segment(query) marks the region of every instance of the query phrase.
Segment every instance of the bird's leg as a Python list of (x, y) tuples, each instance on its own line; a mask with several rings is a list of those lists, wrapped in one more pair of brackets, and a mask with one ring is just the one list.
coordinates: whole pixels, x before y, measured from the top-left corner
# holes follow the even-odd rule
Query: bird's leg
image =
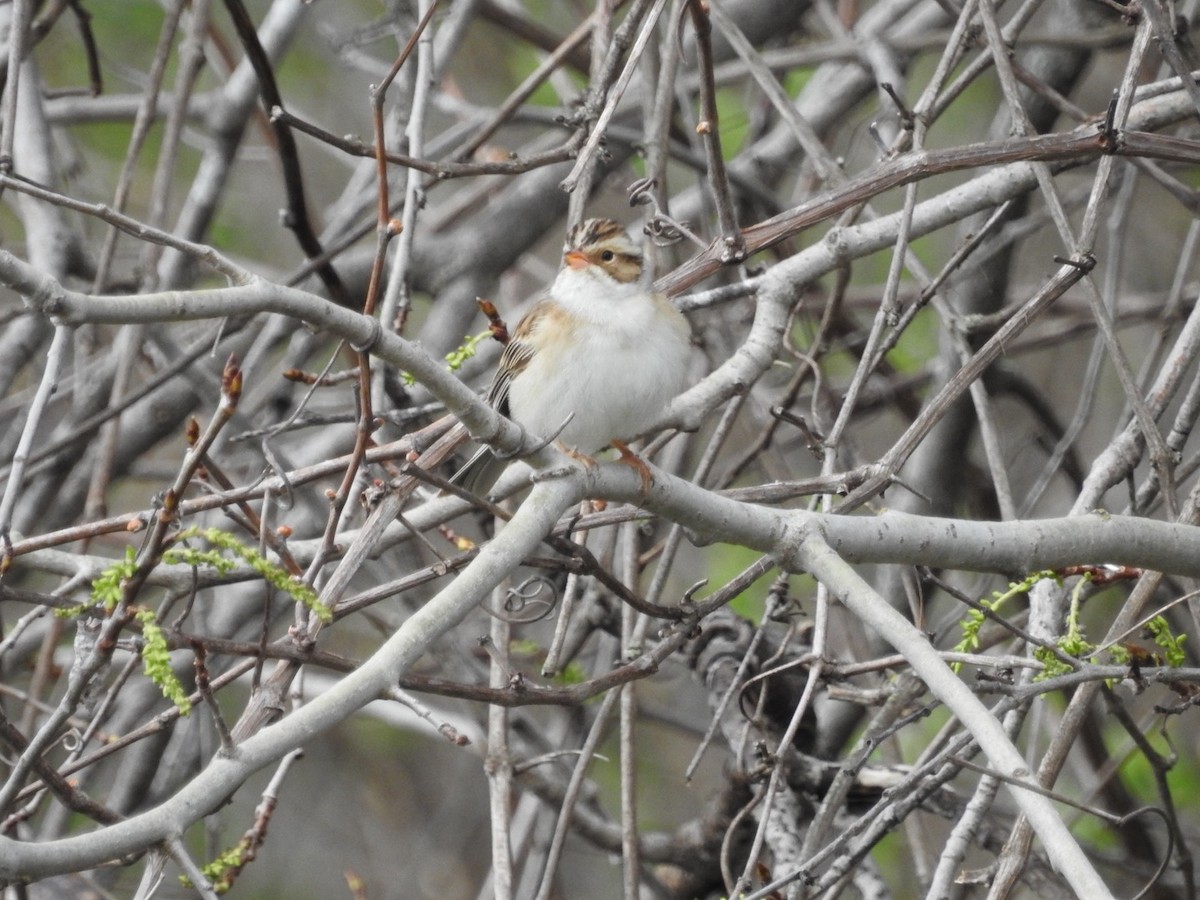
[[(648, 495), (653, 483), (653, 476), (646, 462), (623, 442), (618, 440), (612, 440), (611, 445), (620, 453), (620, 462), (629, 465), (637, 472), (641, 481), (642, 489), (641, 493), (643, 497)], [(560, 441), (556, 441), (557, 446), (566, 454), (589, 469), (594, 469), (599, 464), (593, 457), (567, 445)]]
[[(590, 470), (595, 469), (598, 465), (597, 460), (591, 456), (565, 444), (561, 441), (556, 441), (556, 445), (566, 454)], [(606, 501), (593, 499), (593, 500), (584, 501), (584, 505), (590, 505), (597, 512), (603, 512), (607, 505)]]
[(591, 456), (573, 447), (567, 445), (561, 441), (556, 441), (556, 444), (560, 450), (573, 459), (582, 464), (589, 470), (594, 469), (598, 466), (597, 460)]
[[(557, 449), (589, 470), (593, 470), (598, 466), (598, 462), (592, 457), (566, 444), (562, 440), (554, 439), (552, 442)], [(534, 482), (561, 477), (569, 474), (573, 471), (573, 467), (569, 465), (561, 465), (542, 470), (533, 474), (532, 478)]]
[(653, 476), (646, 462), (629, 448), (626, 444), (618, 440), (612, 440), (612, 445), (620, 455), (620, 462), (629, 465), (638, 473), (642, 486), (641, 496), (645, 497), (649, 494), (653, 481)]

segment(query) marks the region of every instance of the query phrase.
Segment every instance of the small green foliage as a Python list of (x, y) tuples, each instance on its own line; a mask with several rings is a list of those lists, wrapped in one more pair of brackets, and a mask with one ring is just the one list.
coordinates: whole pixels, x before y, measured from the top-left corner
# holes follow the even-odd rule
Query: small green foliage
[(143, 642), (141, 653), (144, 671), (147, 677), (159, 687), (165, 697), (177, 706), (181, 715), (189, 715), (191, 708), (191, 703), (185, 690), (171, 667), (168, 645), (161, 627), (157, 624), (154, 612), (148, 609), (139, 609), (135, 615), (138, 621), (142, 624)]
[[(1067, 619), (1067, 632), (1057, 640), (1056, 645), (1059, 650), (1076, 659), (1080, 659), (1089, 655), (1095, 650), (1095, 646), (1086, 640), (1079, 619), (1080, 602), (1083, 588), (1090, 580), (1090, 575), (1083, 575), (1072, 591), (1070, 608)], [(1043, 670), (1034, 680), (1043, 680), (1072, 672), (1074, 667), (1060, 658), (1049, 647), (1038, 647), (1033, 650), (1034, 658), (1043, 664)]]
[[(235, 536), (217, 529), (191, 528), (178, 535), (177, 541), (200, 536), (216, 549), (202, 550), (189, 547), (173, 547), (163, 553), (162, 560), (165, 564), (210, 567), (222, 574), (234, 569), (237, 559), (244, 561), (267, 582), (288, 593), (326, 623), (332, 619), (332, 611), (321, 602), (313, 589), (268, 560), (256, 550), (241, 543)], [(191, 705), (186, 692), (171, 668), (168, 645), (163, 631), (150, 609), (138, 609), (134, 615), (142, 625), (143, 643), (141, 654), (145, 673), (184, 716), (190, 712)], [(137, 554), (133, 546), (127, 546), (122, 560), (116, 561), (103, 570), (92, 583), (91, 603), (112, 612), (121, 601), (126, 581), (138, 572)], [(67, 617), (81, 615), (90, 605), (84, 605), (56, 611), (56, 616)]]
[(55, 615), (60, 618), (73, 618), (81, 615), (94, 605), (102, 606), (106, 612), (112, 612), (120, 601), (125, 581), (134, 575), (137, 569), (136, 552), (132, 546), (126, 546), (124, 559), (115, 561), (103, 570), (92, 583), (91, 594), (91, 602), (61, 609), (55, 610)]
[[(246, 842), (243, 841), (220, 854), (216, 859), (202, 867), (201, 871), (209, 881), (214, 891), (219, 895), (227, 893), (233, 887), (233, 880), (236, 875), (246, 863)], [(185, 876), (180, 875), (179, 879), (181, 884), (187, 888), (193, 888), (191, 881)]]
[(1033, 657), (1044, 666), (1042, 671), (1035, 677), (1035, 681), (1047, 679), (1070, 673), (1073, 668), (1061, 659), (1048, 647), (1038, 646), (1033, 649)]
[[(995, 591), (990, 599), (982, 599), (979, 604), (994, 612), (1010, 599), (1028, 592), (1037, 583), (1048, 578), (1059, 580), (1057, 574), (1052, 571), (1040, 571), (1031, 574), (1021, 582), (1010, 582), (1006, 591)], [(985, 613), (977, 609), (970, 609), (961, 625), (962, 637), (959, 643), (953, 648), (954, 652), (963, 653), (974, 653), (980, 646), (979, 636), (983, 625), (987, 619)], [(955, 673), (961, 669), (961, 663), (956, 662), (951, 665)]]
[(1095, 646), (1084, 638), (1081, 628), (1070, 633), (1058, 639), (1057, 644), (1058, 648), (1072, 657), (1081, 658), (1091, 653)]
[[(958, 653), (974, 653), (980, 646), (979, 634), (988, 617), (979, 609), (969, 609), (960, 625), (962, 637), (952, 650)], [(992, 599), (982, 599), (979, 604), (994, 612), (1005, 601), (1001, 598), (997, 597)], [(956, 661), (951, 664), (952, 669), (957, 673), (961, 669), (962, 663)]]
[(120, 601), (124, 582), (135, 574), (137, 568), (136, 559), (136, 552), (132, 546), (126, 546), (124, 559), (115, 562), (101, 572), (92, 584), (91, 597), (94, 604), (101, 605), (110, 613)]
[[(488, 330), (474, 335), (465, 336), (463, 343), (445, 355), (445, 359), (448, 367), (452, 371), (458, 371), (466, 361), (474, 357), (477, 353), (478, 344), (492, 336), (492, 332)], [(409, 372), (401, 372), (401, 379), (406, 386), (411, 386), (415, 384), (415, 379)]]
[(191, 528), (179, 534), (178, 541), (198, 536), (215, 547), (217, 551), (198, 551), (191, 548), (173, 548), (163, 553), (163, 561), (169, 564), (210, 565), (222, 573), (229, 571), (235, 565), (234, 561), (224, 558), (221, 553), (228, 553), (246, 563), (267, 582), (290, 595), (325, 622), (332, 621), (332, 612), (326, 604), (321, 603), (317, 594), (311, 587), (267, 559), (255, 549), (244, 544), (234, 535), (216, 528), (201, 529)]
[(587, 680), (587, 675), (581, 664), (573, 661), (566, 666), (554, 679), (555, 682), (565, 685), (569, 685), (580, 684)]
[(446, 354), (445, 359), (451, 371), (458, 371), (465, 362), (476, 355), (479, 343), (492, 336), (491, 330), (472, 335), (466, 336), (463, 344)]
[(1153, 635), (1155, 642), (1163, 651), (1167, 665), (1173, 668), (1182, 667), (1186, 661), (1186, 655), (1182, 645), (1186, 639), (1187, 635), (1174, 636), (1171, 632), (1167, 620), (1162, 616), (1157, 616), (1146, 623), (1146, 629)]
[(222, 556), (220, 550), (201, 550), (189, 547), (178, 547), (167, 551), (164, 555), (164, 562), (174, 565), (184, 565), (196, 568), (212, 567), (218, 574), (225, 575), (236, 567), (236, 561)]

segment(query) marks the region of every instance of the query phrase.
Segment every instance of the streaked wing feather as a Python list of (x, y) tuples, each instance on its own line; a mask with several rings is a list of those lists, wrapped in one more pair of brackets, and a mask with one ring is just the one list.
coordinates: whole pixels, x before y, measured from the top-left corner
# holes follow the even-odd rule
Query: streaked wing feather
[[(528, 339), (552, 304), (549, 300), (543, 300), (534, 305), (519, 322), (501, 356), (492, 382), (486, 395), (487, 402), (505, 417), (510, 416), (508, 398), (511, 385), (515, 377), (527, 367), (534, 355), (534, 346)], [(467, 463), (449, 479), (473, 492), (485, 491), (493, 484), (509, 461), (497, 458), (491, 448), (486, 446), (480, 448)]]
[(509, 416), (508, 399), (509, 392), (513, 379), (528, 366), (533, 357), (535, 349), (528, 339), (532, 332), (549, 309), (551, 301), (543, 300), (537, 303), (520, 321), (511, 339), (505, 348), (498, 364), (497, 369), (487, 395), (488, 402), (505, 416)]

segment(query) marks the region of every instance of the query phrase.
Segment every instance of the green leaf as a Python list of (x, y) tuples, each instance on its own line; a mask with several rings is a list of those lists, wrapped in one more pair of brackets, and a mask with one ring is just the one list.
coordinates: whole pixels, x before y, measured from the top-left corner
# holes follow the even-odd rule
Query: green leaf
[[(210, 883), (217, 894), (227, 893), (233, 885), (233, 878), (250, 860), (246, 858), (247, 842), (244, 838), (235, 846), (223, 852), (211, 862), (204, 865), (201, 870)], [(189, 879), (185, 876), (179, 876), (180, 883), (185, 887), (190, 888), (194, 887)]]
[[(94, 604), (103, 606), (110, 613), (120, 601), (125, 581), (134, 575), (137, 569), (136, 552), (131, 545), (126, 547), (124, 559), (113, 563), (102, 571), (92, 583), (91, 598)], [(79, 614), (74, 610), (63, 610), (61, 614)]]
[[(1010, 599), (1027, 593), (1038, 582), (1049, 578), (1059, 580), (1055, 572), (1046, 570), (1033, 573), (1020, 582), (1011, 582), (1005, 591), (994, 591), (990, 599), (984, 598), (980, 600), (980, 605), (991, 611), (995, 612)], [(972, 653), (979, 649), (980, 643), (979, 634), (988, 617), (980, 609), (969, 609), (960, 625), (962, 637), (952, 650), (959, 653)], [(951, 667), (956, 673), (961, 670), (961, 663), (955, 662)]]
[(235, 562), (224, 557), (222, 553), (229, 554), (247, 564), (268, 583), (288, 594), (315, 614), (324, 622), (332, 621), (332, 610), (320, 601), (317, 593), (313, 588), (269, 560), (255, 549), (244, 544), (236, 536), (216, 528), (202, 529), (190, 527), (178, 536), (179, 541), (199, 536), (218, 550), (200, 551), (186, 547), (175, 547), (163, 553), (163, 561), (169, 564), (204, 565), (216, 568), (218, 572), (225, 573), (235, 566)]
[(1166, 663), (1169, 667), (1176, 668), (1183, 666), (1186, 661), (1186, 654), (1182, 646), (1188, 635), (1175, 636), (1171, 633), (1169, 623), (1162, 615), (1153, 618), (1146, 624), (1146, 628), (1153, 636), (1156, 644), (1163, 650)]
[(148, 609), (141, 609), (134, 615), (142, 625), (143, 643), (141, 653), (144, 671), (147, 677), (159, 687), (165, 697), (179, 709), (181, 715), (187, 716), (191, 710), (191, 702), (186, 692), (171, 666), (169, 648), (164, 634), (157, 622), (154, 612)]

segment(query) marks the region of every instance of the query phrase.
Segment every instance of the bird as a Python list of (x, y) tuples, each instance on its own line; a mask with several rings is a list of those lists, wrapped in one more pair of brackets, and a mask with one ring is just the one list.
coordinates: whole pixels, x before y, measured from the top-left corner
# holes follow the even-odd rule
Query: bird
[[(560, 448), (589, 467), (597, 465), (591, 455), (611, 445), (638, 473), (646, 496), (653, 480), (646, 463), (626, 444), (651, 428), (686, 383), (691, 337), (688, 321), (665, 297), (646, 286), (643, 252), (620, 223), (608, 218), (590, 218), (571, 228), (563, 247), (562, 266), (550, 288), (520, 320), (502, 354), (486, 397), (491, 406), (540, 438), (553, 438)], [(485, 446), (452, 479), (477, 493), (489, 489), (507, 463)]]

